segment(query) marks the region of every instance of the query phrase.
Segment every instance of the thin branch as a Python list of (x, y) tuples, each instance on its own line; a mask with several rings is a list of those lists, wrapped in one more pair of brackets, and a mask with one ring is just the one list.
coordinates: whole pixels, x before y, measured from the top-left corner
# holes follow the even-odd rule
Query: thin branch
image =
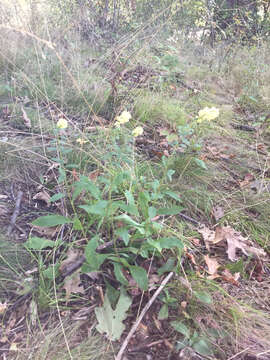
[(156, 291), (152, 297), (145, 306), (140, 315), (136, 321), (133, 325), (131, 329), (123, 343), (116, 357), (115, 356), (115, 360), (121, 360), (127, 346), (130, 340), (134, 334), (136, 330), (146, 313), (166, 285), (173, 275), (175, 273), (171, 272), (167, 275), (167, 276), (162, 282), (160, 286)]

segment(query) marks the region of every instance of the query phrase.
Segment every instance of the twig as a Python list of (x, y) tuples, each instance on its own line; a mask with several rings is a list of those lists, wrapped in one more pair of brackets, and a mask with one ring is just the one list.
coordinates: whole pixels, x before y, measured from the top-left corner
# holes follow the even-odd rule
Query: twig
[(136, 321), (133, 325), (122, 345), (116, 357), (115, 356), (115, 360), (121, 360), (124, 352), (131, 338), (132, 337), (143, 318), (146, 313), (165, 286), (173, 275), (175, 273), (171, 272), (167, 275), (167, 276), (162, 282), (160, 286), (156, 291), (152, 297), (145, 306), (140, 315)]
[(196, 220), (182, 213), (177, 214), (184, 219), (194, 224), (199, 225), (201, 225), (199, 224), (201, 223)]
[(10, 223), (8, 227), (7, 235), (10, 236), (11, 232), (12, 232), (15, 225), (16, 220), (18, 215), (19, 215), (21, 202), (22, 200), (23, 193), (22, 191), (18, 191), (15, 207), (14, 211), (12, 215)]

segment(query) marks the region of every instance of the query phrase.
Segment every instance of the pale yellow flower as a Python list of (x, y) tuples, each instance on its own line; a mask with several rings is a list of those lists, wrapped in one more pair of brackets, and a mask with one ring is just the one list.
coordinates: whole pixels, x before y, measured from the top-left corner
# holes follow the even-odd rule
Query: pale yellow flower
[(218, 109), (214, 107), (210, 108), (206, 107), (205, 108), (200, 110), (198, 114), (198, 118), (197, 122), (200, 123), (204, 121), (210, 121), (216, 119), (219, 115), (219, 109)]
[(135, 137), (139, 136), (143, 134), (143, 128), (140, 126), (136, 127), (132, 132), (132, 135)]
[(88, 140), (85, 140), (81, 138), (79, 138), (75, 141), (78, 143), (81, 145), (82, 145), (88, 142)]
[(126, 110), (122, 112), (121, 115), (117, 116), (116, 119), (116, 126), (129, 122), (129, 120), (130, 120), (132, 116), (131, 115), (128, 111), (126, 111)]
[(57, 128), (62, 129), (66, 129), (68, 125), (67, 119), (66, 121), (64, 118), (60, 118), (57, 123)]

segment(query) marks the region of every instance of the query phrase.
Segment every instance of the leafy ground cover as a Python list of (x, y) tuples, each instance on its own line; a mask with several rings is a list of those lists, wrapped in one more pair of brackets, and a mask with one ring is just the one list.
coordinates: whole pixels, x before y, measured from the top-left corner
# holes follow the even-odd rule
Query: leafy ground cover
[(89, 49), (89, 44), (74, 33), (66, 31), (69, 41), (63, 45), (60, 40), (54, 44), (26, 32), (3, 28), (1, 47), (0, 209), (2, 234), (0, 240), (0, 312), (1, 318), (0, 355), (8, 359), (120, 359), (123, 349), (125, 359), (268, 359), (270, 355), (269, 280), (269, 149), (270, 77), (269, 44), (263, 42), (226, 49), (202, 47), (198, 42), (178, 37), (166, 42), (155, 39), (126, 41), (125, 36), (112, 47)]

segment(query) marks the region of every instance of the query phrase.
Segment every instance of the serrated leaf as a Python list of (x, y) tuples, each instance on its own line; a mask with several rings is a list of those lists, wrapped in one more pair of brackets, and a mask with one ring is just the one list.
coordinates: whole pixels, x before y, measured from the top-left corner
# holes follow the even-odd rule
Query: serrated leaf
[(56, 244), (56, 242), (44, 238), (36, 237), (30, 237), (26, 243), (24, 245), (29, 249), (37, 250), (41, 250), (48, 247), (53, 248)]
[(212, 299), (211, 295), (205, 292), (199, 291), (195, 291), (193, 292), (195, 296), (196, 296), (198, 300), (206, 304), (212, 304)]
[(160, 276), (166, 272), (168, 272), (172, 271), (175, 265), (175, 260), (176, 262), (175, 258), (171, 258), (173, 257), (169, 258), (165, 264), (160, 268), (159, 268), (157, 272), (159, 276)]
[(174, 321), (170, 322), (170, 324), (175, 330), (183, 335), (188, 338), (190, 337), (190, 331), (182, 322), (178, 321)]
[(75, 189), (73, 193), (72, 200), (74, 201), (79, 195), (83, 190), (90, 192), (90, 193), (96, 200), (100, 200), (101, 196), (100, 190), (99, 189), (89, 178), (85, 176), (81, 176), (80, 180), (74, 183), (74, 187)]
[(113, 310), (109, 301), (107, 294), (105, 294), (103, 307), (95, 308), (95, 312), (98, 322), (96, 329), (101, 333), (105, 333), (109, 340), (114, 341), (119, 340), (125, 328), (123, 321), (127, 316), (127, 312), (132, 302), (130, 298), (127, 294), (123, 288), (122, 288), (120, 292), (120, 296), (117, 304), (115, 310)]
[(137, 266), (129, 266), (129, 269), (133, 278), (136, 282), (141, 290), (146, 291), (148, 288), (148, 282), (147, 273), (145, 269), (141, 267)]
[(36, 226), (45, 227), (54, 227), (54, 226), (66, 224), (72, 222), (72, 220), (68, 218), (61, 215), (45, 215), (47, 216), (42, 216), (33, 221), (32, 224)]

